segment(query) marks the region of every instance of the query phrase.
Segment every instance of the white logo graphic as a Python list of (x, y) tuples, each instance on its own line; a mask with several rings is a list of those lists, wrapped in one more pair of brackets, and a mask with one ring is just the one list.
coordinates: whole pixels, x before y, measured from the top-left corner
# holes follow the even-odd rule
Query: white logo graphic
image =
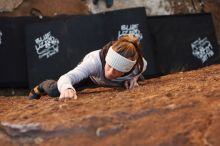
[(192, 54), (196, 57), (202, 61), (202, 63), (206, 62), (208, 59), (209, 58), (214, 55), (213, 48), (210, 41), (209, 41), (206, 36), (204, 39), (201, 39), (199, 38), (191, 44), (192, 50)]
[(138, 24), (133, 24), (129, 25), (121, 25), (121, 30), (118, 31), (118, 38), (125, 35), (130, 34), (132, 34), (139, 38), (139, 40), (142, 40), (143, 38), (143, 36), (138, 27), (140, 25)]
[(39, 59), (43, 58), (44, 56), (48, 58), (53, 55), (59, 52), (59, 40), (52, 36), (51, 33), (52, 32), (49, 32), (45, 34), (41, 37), (35, 39), (35, 43), (36, 43), (35, 47), (36, 51), (39, 56)]
[(0, 46), (2, 43), (2, 32), (0, 30)]

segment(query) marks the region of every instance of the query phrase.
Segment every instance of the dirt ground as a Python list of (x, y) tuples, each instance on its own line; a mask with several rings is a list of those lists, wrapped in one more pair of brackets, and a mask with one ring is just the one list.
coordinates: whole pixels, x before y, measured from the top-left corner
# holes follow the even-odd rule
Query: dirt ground
[[(78, 92), (78, 99), (61, 102), (56, 99), (45, 96), (38, 100), (28, 100), (25, 95), (28, 91), (24, 90), (23, 95), (16, 94), (16, 96), (0, 96), (0, 145), (5, 146), (27, 146), (31, 145), (50, 146), (153, 146), (220, 146), (220, 141), (219, 137), (220, 133), (220, 65), (213, 65), (200, 69), (186, 72), (182, 72), (147, 80), (141, 83), (140, 87), (130, 90), (107, 88), (100, 88), (88, 89)], [(81, 0), (65, 0), (65, 3), (58, 0), (38, 1), (40, 0), (25, 0), (23, 4), (13, 12), (9, 13), (2, 13), (1, 16), (16, 16), (29, 15), (30, 8), (34, 7), (42, 11), (43, 14), (51, 16), (61, 14), (89, 14), (88, 10), (85, 5), (85, 1)], [(8, 89), (8, 92), (15, 94), (15, 90)]]
[(219, 136), (220, 126), (220, 65), (214, 65), (198, 70), (178, 73), (160, 77), (142, 82), (140, 87), (130, 91), (121, 89), (104, 88), (86, 89), (78, 93), (78, 99), (61, 102), (56, 99), (45, 96), (39, 100), (28, 100), (26, 96), (0, 97), (0, 117), (1, 121), (0, 132), (0, 145), (6, 145), (10, 146), (21, 145), (31, 145), (54, 146), (58, 145), (95, 146), (185, 146), (219, 146), (220, 142)]

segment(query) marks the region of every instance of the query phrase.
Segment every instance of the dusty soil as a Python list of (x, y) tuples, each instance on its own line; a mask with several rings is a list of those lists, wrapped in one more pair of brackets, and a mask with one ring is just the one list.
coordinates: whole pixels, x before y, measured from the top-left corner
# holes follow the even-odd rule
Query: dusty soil
[[(0, 132), (0, 145), (31, 145), (36, 144), (44, 146), (66, 145), (99, 146), (107, 145), (111, 146), (115, 145), (138, 146), (146, 145), (153, 146), (219, 146), (220, 142), (219, 136), (220, 126), (220, 65), (215, 65), (198, 70), (178, 73), (147, 80), (141, 83), (141, 86), (133, 90), (105, 88), (86, 89), (78, 93), (78, 99), (64, 102), (59, 101), (55, 98), (51, 98), (46, 95), (39, 100), (28, 100), (26, 96), (0, 97), (0, 117), (1, 121)], [(31, 124), (36, 124), (35, 127)]]

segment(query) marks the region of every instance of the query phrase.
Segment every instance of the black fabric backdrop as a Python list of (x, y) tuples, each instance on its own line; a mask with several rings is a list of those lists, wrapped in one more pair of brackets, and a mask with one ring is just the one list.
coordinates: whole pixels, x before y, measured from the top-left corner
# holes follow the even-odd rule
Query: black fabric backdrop
[[(160, 16), (148, 17), (149, 27), (151, 34), (151, 38), (154, 43), (155, 58), (157, 62), (161, 74), (167, 74), (179, 71), (183, 71), (190, 70), (206, 66), (212, 64), (219, 62), (219, 51), (215, 35), (215, 31), (213, 25), (211, 14), (202, 13), (202, 14), (181, 15), (165, 16)], [(201, 56), (200, 57), (193, 55), (193, 49), (197, 49), (197, 53)]]
[(38, 17), (26, 16), (22, 17), (0, 17), (0, 32), (1, 36), (0, 37), (1, 41), (0, 46), (0, 64), (1, 68), (0, 75), (0, 87), (23, 87), (27, 88), (28, 86), (27, 60), (27, 57), (25, 49), (25, 40), (26, 42), (25, 33), (25, 29), (28, 24), (41, 23), (43, 23), (52, 20), (63, 20), (68, 18), (72, 16), (65, 16), (47, 17), (43, 17), (43, 19), (39, 19)]
[(25, 35), (24, 33), (26, 24), (36, 22), (39, 20), (35, 17), (0, 17), (0, 31), (2, 35), (1, 34), (0, 55), (0, 64), (1, 68), (0, 75), (0, 87), (27, 87), (28, 83), (28, 81), (26, 69), (27, 69), (26, 65), (25, 44)]

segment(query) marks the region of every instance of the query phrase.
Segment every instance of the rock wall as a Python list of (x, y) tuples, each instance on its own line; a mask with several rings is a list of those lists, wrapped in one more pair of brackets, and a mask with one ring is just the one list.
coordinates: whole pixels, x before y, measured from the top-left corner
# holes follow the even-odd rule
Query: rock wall
[(16, 8), (24, 1), (22, 0), (0, 0), (0, 12), (6, 11), (10, 11), (8, 12), (12, 11), (14, 11), (12, 10)]
[(93, 5), (92, 0), (88, 1), (88, 6), (89, 10), (93, 13), (98, 13), (102, 12), (115, 10), (127, 8), (138, 7), (144, 7), (146, 8), (146, 12), (148, 16), (161, 15), (167, 15), (185, 13), (190, 13), (199, 12), (201, 9), (200, 3), (195, 1), (195, 2), (191, 0), (177, 0), (179, 1), (173, 0), (116, 0), (114, 1), (114, 5), (110, 8), (106, 8), (105, 0), (99, 0), (98, 4), (97, 5)]

